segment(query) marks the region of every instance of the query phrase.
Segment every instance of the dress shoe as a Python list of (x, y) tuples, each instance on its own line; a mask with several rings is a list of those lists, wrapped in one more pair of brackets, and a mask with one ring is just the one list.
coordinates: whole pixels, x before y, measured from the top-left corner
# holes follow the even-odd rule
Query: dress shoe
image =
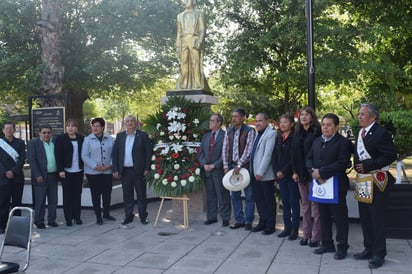
[(223, 220), (222, 225), (224, 227), (230, 226), (229, 225), (229, 220)]
[(315, 249), (313, 253), (316, 254), (320, 255), (326, 253), (334, 253), (336, 251), (335, 246), (323, 246), (319, 247), (320, 248)]
[(347, 249), (345, 248), (339, 248), (339, 246), (335, 254), (334, 255), (334, 259), (336, 260), (340, 260), (344, 259), (347, 255)]
[(315, 248), (313, 247), (318, 247), (320, 243), (318, 242), (320, 241), (312, 241), (312, 239), (309, 243), (309, 247)]
[(262, 231), (262, 235), (270, 235), (274, 233), (276, 231), (273, 229), (269, 229), (267, 228)]
[(358, 260), (366, 260), (371, 258), (372, 256), (371, 252), (367, 249), (364, 249), (362, 252), (354, 254), (353, 257)]
[(83, 223), (81, 219), (75, 219), (74, 223), (78, 225), (82, 225)]
[(133, 222), (133, 215), (132, 217), (128, 217), (124, 219), (121, 223), (122, 225), (126, 225), (132, 222)]
[(370, 269), (375, 269), (381, 267), (384, 263), (385, 261), (383, 257), (377, 256), (373, 256), (369, 261), (369, 265), (368, 265)]
[(4, 234), (5, 233), (5, 229), (4, 228), (0, 228), (0, 234)]
[(245, 223), (244, 228), (246, 231), (251, 231), (252, 227), (252, 225), (250, 224), (246, 224)]
[(104, 220), (109, 221), (116, 221), (116, 218), (112, 216), (108, 215), (104, 215), (103, 218)]
[(236, 223), (231, 226), (229, 227), (232, 229), (237, 229), (245, 226), (245, 224), (241, 223)]
[(141, 218), (141, 223), (144, 224), (148, 224), (149, 222), (147, 218)]
[(54, 227), (58, 227), (59, 225), (55, 222), (51, 222), (53, 223), (48, 223), (48, 226)]
[(289, 236), (291, 232), (291, 231), (290, 229), (286, 229), (284, 230), (276, 236), (280, 237), (278, 238), (283, 238)]
[(217, 222), (217, 219), (209, 219), (204, 222), (205, 225), (209, 225)]
[(46, 228), (45, 224), (41, 223), (42, 224), (38, 224), (35, 226), (39, 229), (45, 229)]
[(251, 232), (256, 232), (263, 231), (265, 229), (265, 225), (261, 224), (259, 224), (256, 226), (251, 228)]
[(291, 240), (292, 241), (297, 239), (298, 237), (298, 230), (292, 230), (292, 231), (289, 236), (288, 239), (289, 240)]
[(103, 219), (101, 217), (97, 217), (97, 219), (96, 223), (99, 225), (103, 225)]
[(299, 243), (300, 243), (301, 246), (305, 246), (308, 245), (308, 239), (306, 239), (302, 238)]
[(67, 223), (66, 221), (66, 226), (71, 227), (69, 226), (73, 226), (73, 225), (72, 221), (68, 221)]

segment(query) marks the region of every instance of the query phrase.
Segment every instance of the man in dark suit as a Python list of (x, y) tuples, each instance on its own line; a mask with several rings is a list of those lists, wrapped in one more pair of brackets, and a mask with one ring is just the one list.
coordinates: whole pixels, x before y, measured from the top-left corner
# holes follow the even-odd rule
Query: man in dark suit
[[(349, 188), (349, 181), (346, 172), (352, 152), (352, 143), (347, 139), (339, 134), (339, 118), (335, 114), (329, 113), (323, 116), (321, 123), (322, 135), (315, 139), (306, 160), (306, 166), (313, 179), (322, 185), (331, 177), (337, 176), (337, 193), (338, 199), (337, 203), (327, 203), (319, 202), (320, 220), (321, 224), (322, 240), (321, 247), (314, 250), (314, 254), (321, 254), (329, 252), (336, 252), (334, 257), (337, 261), (343, 259), (347, 256), (349, 227), (348, 210), (346, 200), (346, 195)], [(335, 221), (336, 229), (337, 252), (332, 238), (332, 225)]]
[(228, 226), (231, 212), (230, 195), (229, 191), (223, 187), (222, 180), (224, 174), (222, 157), (222, 150), (225, 131), (221, 129), (223, 119), (220, 114), (212, 114), (209, 121), (209, 125), (210, 131), (202, 136), (199, 157), (199, 161), (205, 172), (207, 212), (207, 219), (204, 223), (207, 225), (217, 222), (217, 214), (219, 208), (222, 221), (222, 226)]
[(10, 198), (12, 202), (11, 205), (12, 208), (16, 206), (21, 206), (24, 186), (24, 180), (23, 167), (26, 155), (25, 150), (25, 145), (23, 140), (14, 137), (15, 129), (15, 124), (11, 122), (6, 122), (3, 126), (3, 130), (4, 138), (0, 139), (0, 215), (0, 234), (3, 234), (7, 223), (10, 206)]
[(359, 202), (359, 212), (364, 240), (364, 245), (365, 249), (361, 252), (354, 255), (355, 259), (365, 260), (369, 258), (369, 268), (374, 269), (383, 265), (386, 254), (385, 221), (385, 215), (384, 213), (387, 202), (388, 192), (395, 180), (389, 172), (389, 166), (397, 157), (391, 134), (384, 128), (377, 123), (379, 119), (379, 113), (376, 107), (371, 104), (362, 104), (358, 114), (358, 118), (361, 129), (355, 145), (354, 160), (357, 173), (357, 182), (355, 190), (355, 197)]
[(47, 196), (48, 219), (48, 225), (54, 227), (59, 226), (56, 222), (57, 194), (57, 165), (54, 152), (54, 143), (51, 137), (52, 131), (51, 127), (48, 125), (42, 125), (40, 128), (39, 136), (31, 140), (28, 145), (28, 158), (31, 168), (31, 178), (34, 194), (34, 207), (35, 211), (34, 218), (34, 224), (40, 229), (45, 229), (44, 218), (46, 205), (46, 198)]
[(134, 191), (136, 191), (139, 216), (142, 224), (148, 224), (147, 214), (146, 187), (144, 177), (149, 173), (152, 153), (152, 146), (148, 136), (146, 133), (137, 129), (138, 122), (135, 116), (128, 116), (125, 121), (126, 125), (126, 131), (119, 133), (116, 138), (114, 145), (112, 154), (113, 166), (113, 174), (115, 178), (121, 179), (122, 183), (124, 204), (125, 206), (125, 218), (121, 225), (126, 225), (132, 222), (134, 217), (133, 209), (134, 207)]

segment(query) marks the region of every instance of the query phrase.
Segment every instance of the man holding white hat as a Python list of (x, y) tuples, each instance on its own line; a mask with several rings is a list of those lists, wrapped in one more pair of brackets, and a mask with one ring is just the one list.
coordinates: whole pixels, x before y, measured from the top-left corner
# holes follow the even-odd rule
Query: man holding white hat
[[(232, 111), (232, 126), (227, 129), (224, 140), (222, 154), (223, 164), (225, 175), (232, 168), (234, 174), (239, 174), (241, 168), (248, 168), (249, 166), (250, 155), (255, 137), (255, 131), (250, 126), (243, 124), (246, 118), (245, 112), (242, 108), (237, 108)], [(231, 194), (232, 204), (235, 217), (235, 223), (230, 227), (233, 229), (237, 229), (243, 227), (247, 230), (251, 230), (251, 225), (254, 218), (254, 203), (251, 183), (244, 190), (246, 203), (244, 212), (241, 197), (241, 191), (232, 191)]]

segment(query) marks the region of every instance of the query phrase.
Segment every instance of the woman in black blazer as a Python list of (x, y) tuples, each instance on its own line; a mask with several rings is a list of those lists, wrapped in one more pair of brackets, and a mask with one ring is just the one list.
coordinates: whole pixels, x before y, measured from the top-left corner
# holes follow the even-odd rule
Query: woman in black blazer
[(57, 165), (57, 169), (63, 188), (63, 204), (64, 214), (67, 226), (72, 226), (74, 220), (75, 224), (81, 225), (82, 221), (80, 217), (81, 211), (81, 198), (83, 179), (83, 162), (81, 159), (81, 153), (84, 136), (77, 133), (78, 123), (72, 119), (68, 119), (66, 122), (66, 133), (60, 135), (56, 138), (55, 147), (55, 153)]
[(272, 160), (277, 181), (279, 184), (282, 202), (284, 230), (277, 236), (281, 238), (289, 236), (288, 240), (297, 240), (298, 235), (300, 212), (300, 195), (298, 185), (299, 184), (292, 179), (293, 171), (292, 173), (291, 155), (290, 151), (292, 146), (294, 132), (293, 128), (294, 124), (294, 117), (289, 114), (283, 114), (279, 120), (281, 134), (278, 134)]

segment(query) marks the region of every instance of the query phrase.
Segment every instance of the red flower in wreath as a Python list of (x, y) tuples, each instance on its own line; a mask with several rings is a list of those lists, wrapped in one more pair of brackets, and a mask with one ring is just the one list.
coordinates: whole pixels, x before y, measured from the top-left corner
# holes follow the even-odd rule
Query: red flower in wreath
[(171, 155), (173, 159), (178, 159), (179, 158), (179, 154), (178, 153), (174, 153)]

